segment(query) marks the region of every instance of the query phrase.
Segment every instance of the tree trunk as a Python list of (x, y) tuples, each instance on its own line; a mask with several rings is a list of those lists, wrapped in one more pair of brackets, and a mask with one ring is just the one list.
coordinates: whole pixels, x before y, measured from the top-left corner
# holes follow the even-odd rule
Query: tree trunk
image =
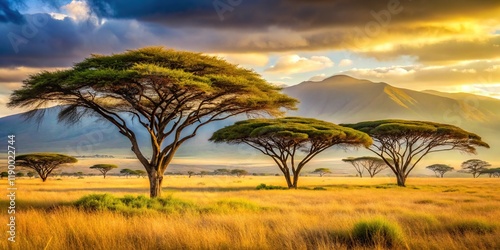
[(294, 173), (293, 184), (293, 186), (292, 187), (296, 189), (298, 188), (298, 181), (299, 175), (298, 173)]
[(404, 174), (396, 174), (397, 180), (397, 185), (401, 187), (405, 187), (406, 176), (405, 178)]
[(48, 177), (42, 177), (41, 175), (42, 182), (45, 182), (47, 178)]
[(103, 174), (104, 180), (106, 177), (106, 173)]
[(163, 178), (163, 175), (159, 174), (155, 171), (152, 172), (152, 173), (148, 175), (150, 184), (150, 198), (154, 198), (162, 196), (161, 195), (161, 190)]

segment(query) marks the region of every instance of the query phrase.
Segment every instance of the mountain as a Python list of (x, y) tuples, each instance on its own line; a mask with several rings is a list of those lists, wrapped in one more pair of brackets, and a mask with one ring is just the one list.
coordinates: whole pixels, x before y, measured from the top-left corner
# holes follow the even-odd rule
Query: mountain
[[(287, 94), (300, 100), (299, 109), (287, 115), (311, 117), (338, 123), (342, 123), (391, 118), (425, 120), (453, 124), (478, 134), (493, 148), (486, 150), (481, 149), (477, 157), (493, 162), (499, 162), (500, 136), (500, 100), (468, 94), (453, 94), (434, 91), (416, 91), (392, 86), (386, 83), (376, 83), (339, 74), (318, 82), (304, 82), (282, 90)], [(78, 124), (73, 126), (57, 123), (57, 117), (60, 107), (48, 108), (41, 124), (31, 120), (25, 121), (21, 114), (0, 118), (0, 139), (15, 133), (18, 153), (41, 151), (54, 151), (74, 155), (93, 155), (97, 154), (131, 156), (130, 143), (115, 127), (106, 122), (100, 122), (94, 117), (87, 117)], [(176, 156), (185, 159), (191, 159), (192, 164), (207, 165), (219, 165), (227, 159), (238, 159), (225, 164), (267, 165), (273, 164), (253, 150), (241, 145), (214, 144), (207, 141), (212, 132), (247, 117), (240, 116), (229, 120), (213, 123), (203, 128), (194, 139), (183, 145)], [(371, 154), (364, 149), (357, 152), (324, 154), (315, 161), (316, 167), (327, 167), (338, 163), (339, 158), (351, 154), (358, 155)], [(443, 163), (442, 156), (449, 161), (462, 161), (476, 156), (461, 155), (454, 153), (434, 155), (428, 159), (438, 159)], [(146, 150), (148, 145), (148, 135), (139, 129), (140, 125), (134, 124), (134, 129), (140, 138), (139, 142)], [(0, 148), (0, 152), (5, 152), (5, 148)]]
[[(375, 83), (366, 80), (362, 80), (343, 75), (338, 75), (325, 79), (320, 82), (306, 82), (284, 89), (285, 93), (300, 100), (299, 109), (293, 114), (324, 119), (339, 123), (346, 122), (356, 122), (362, 120), (367, 120), (393, 118), (429, 120), (438, 122), (455, 123), (460, 119), (468, 123), (488, 123), (500, 120), (500, 100), (488, 101), (488, 105), (480, 105), (469, 101), (465, 98), (459, 98), (452, 95), (441, 95), (395, 87), (383, 82)], [(480, 102), (486, 102), (482, 98)]]

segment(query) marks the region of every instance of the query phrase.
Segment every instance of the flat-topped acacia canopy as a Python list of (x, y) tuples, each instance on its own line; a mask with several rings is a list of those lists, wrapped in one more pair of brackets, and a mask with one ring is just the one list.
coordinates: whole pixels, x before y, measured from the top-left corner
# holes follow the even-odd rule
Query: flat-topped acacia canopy
[(54, 153), (30, 153), (32, 154), (27, 154), (16, 156), (16, 162), (19, 166), (24, 167), (30, 168), (36, 171), (44, 183), (46, 180), (53, 170), (64, 164), (75, 163), (78, 161), (76, 158), (62, 154)]
[(359, 146), (369, 146), (372, 142), (371, 138), (366, 134), (355, 130), (347, 128), (328, 122), (310, 118), (292, 117), (284, 117), (286, 118), (268, 119), (253, 119), (236, 122), (234, 125), (226, 127), (215, 132), (210, 140), (216, 142), (227, 142), (229, 143), (260, 138), (278, 138), (296, 142), (297, 143), (316, 141), (325, 143), (336, 142), (349, 144), (353, 143)]
[[(210, 140), (215, 142), (238, 143), (244, 143), (271, 157), (275, 162), (283, 173), (287, 182), (289, 188), (297, 188), (298, 178), (301, 170), (314, 156), (335, 145), (359, 147), (358, 146), (370, 147), (372, 139), (365, 133), (324, 121), (309, 118), (293, 117), (269, 119), (254, 119), (237, 122), (233, 125), (226, 127), (215, 132)], [(304, 152), (304, 157), (300, 160), (296, 159), (296, 153), (301, 151)], [(290, 178), (293, 174), (293, 180)]]

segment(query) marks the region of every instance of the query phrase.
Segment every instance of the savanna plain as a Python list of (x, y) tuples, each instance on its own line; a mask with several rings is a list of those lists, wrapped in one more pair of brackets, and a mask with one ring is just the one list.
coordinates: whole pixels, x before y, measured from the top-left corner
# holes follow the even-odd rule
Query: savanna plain
[[(256, 190), (260, 184), (284, 186), (284, 178), (279, 176), (248, 176), (240, 178), (231, 176), (165, 176), (162, 198), (153, 201), (146, 197), (148, 193), (148, 180), (144, 178), (111, 176), (105, 179), (94, 176), (81, 179), (67, 177), (50, 179), (43, 184), (40, 179), (19, 178), (16, 182), (17, 189), (16, 218), (16, 243), (0, 240), (0, 249), (355, 249), (500, 249), (500, 178), (409, 178), (407, 187), (397, 187), (393, 178), (318, 177), (306, 176), (300, 178), (301, 190)], [(8, 207), (7, 201), (2, 199), (2, 207)], [(2, 190), (8, 189), (6, 183), (2, 181)], [(4, 222), (8, 212), (4, 212)]]

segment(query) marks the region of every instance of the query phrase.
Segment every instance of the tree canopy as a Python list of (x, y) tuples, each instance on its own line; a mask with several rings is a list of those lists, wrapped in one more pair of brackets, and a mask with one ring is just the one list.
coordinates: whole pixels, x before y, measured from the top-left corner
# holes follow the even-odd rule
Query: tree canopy
[(364, 170), (367, 170), (371, 178), (372, 178), (383, 170), (387, 168), (385, 161), (378, 157), (364, 156), (362, 157), (349, 157), (345, 159), (342, 159), (342, 161), (350, 163), (355, 169), (359, 176), (360, 177), (362, 177)]
[[(226, 127), (215, 132), (209, 140), (218, 143), (224, 142), (232, 144), (239, 143), (244, 143), (271, 157), (283, 173), (287, 182), (289, 188), (297, 188), (298, 179), (300, 172), (305, 165), (314, 157), (325, 150), (335, 145), (359, 147), (360, 146), (368, 147), (372, 142), (371, 138), (365, 133), (324, 121), (309, 118), (293, 117), (270, 119), (254, 119), (237, 122), (233, 125)], [(296, 159), (297, 153), (304, 152), (302, 159)], [(290, 178), (293, 174), (293, 180)]]
[(76, 163), (78, 161), (76, 158), (62, 154), (54, 153), (34, 153), (28, 154), (20, 155), (16, 157), (16, 161), (17, 165), (35, 170), (41, 178), (44, 183), (46, 180), (53, 170), (64, 164)]
[[(51, 72), (45, 71), (32, 75), (24, 81), (23, 88), (13, 91), (8, 106), (35, 109), (30, 113), (31, 117), (39, 118), (43, 117), (44, 109), (37, 109), (53, 103), (65, 105), (58, 115), (59, 120), (75, 124), (85, 115), (92, 114), (110, 122), (131, 142), (132, 150), (147, 172), (150, 180), (150, 197), (160, 196), (163, 174), (182, 143), (196, 136), (198, 130), (206, 124), (240, 114), (257, 114), (282, 115), (285, 109), (294, 109), (297, 101), (281, 93), (280, 88), (270, 84), (255, 72), (229, 63), (219, 58), (198, 53), (171, 50), (160, 47), (148, 47), (111, 55), (93, 55), (69, 69)], [(139, 146), (135, 132), (131, 129), (133, 121), (126, 117), (132, 117), (148, 132), (152, 151), (149, 158)]]
[(455, 150), (467, 153), (476, 153), (476, 147), (482, 147), (489, 148), (488, 144), (482, 141), (481, 137), (476, 134), (466, 131), (458, 127), (451, 125), (432, 122), (420, 121), (394, 120), (380, 120), (376, 121), (370, 121), (353, 124), (343, 124), (343, 126), (356, 129), (370, 135), (373, 139), (374, 143), (369, 149), (383, 159), (396, 176), (398, 185), (405, 186), (406, 179), (410, 173), (426, 154), (437, 152)]
[(444, 164), (435, 164), (431, 165), (426, 167), (426, 168), (433, 171), (436, 175), (438, 177), (439, 177), (443, 178), (445, 173), (454, 170), (454, 168)]
[(323, 177), (323, 175), (329, 173), (333, 173), (329, 170), (331, 169), (325, 168), (319, 168), (315, 169), (312, 173), (317, 173), (321, 176), (319, 177)]
[(113, 164), (97, 164), (92, 166), (91, 165), (90, 169), (96, 169), (100, 171), (103, 175), (104, 179), (106, 178), (106, 174), (113, 169), (118, 168), (118, 166)]

